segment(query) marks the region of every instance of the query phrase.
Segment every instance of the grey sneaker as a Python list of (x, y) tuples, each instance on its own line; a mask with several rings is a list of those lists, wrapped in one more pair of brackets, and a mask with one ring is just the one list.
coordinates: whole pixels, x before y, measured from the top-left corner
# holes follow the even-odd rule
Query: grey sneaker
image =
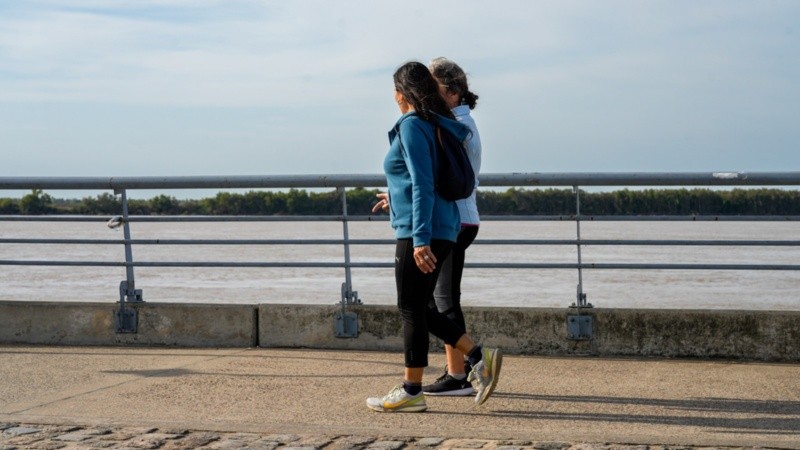
[(411, 395), (406, 392), (401, 384), (394, 387), (388, 394), (383, 397), (372, 397), (367, 399), (367, 406), (373, 410), (383, 412), (421, 412), (427, 410), (425, 395), (421, 392), (416, 395)]
[(488, 349), (484, 348), (482, 351), (482, 360), (474, 366), (467, 379), (469, 382), (474, 382), (477, 392), (475, 399), (475, 403), (479, 405), (483, 404), (492, 394), (497, 384), (502, 363), (502, 352), (498, 349)]

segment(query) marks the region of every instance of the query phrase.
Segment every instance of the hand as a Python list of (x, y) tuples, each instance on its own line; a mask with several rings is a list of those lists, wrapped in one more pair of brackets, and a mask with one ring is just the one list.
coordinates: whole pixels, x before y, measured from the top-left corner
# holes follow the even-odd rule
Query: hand
[(375, 195), (379, 200), (373, 207), (371, 212), (376, 213), (383, 209), (384, 213), (389, 211), (389, 198), (388, 193), (383, 192)]
[(435, 270), (436, 266), (435, 263), (437, 262), (436, 258), (431, 249), (429, 245), (424, 245), (426, 246), (414, 247), (414, 257), (416, 264), (421, 271), (426, 274), (431, 273)]

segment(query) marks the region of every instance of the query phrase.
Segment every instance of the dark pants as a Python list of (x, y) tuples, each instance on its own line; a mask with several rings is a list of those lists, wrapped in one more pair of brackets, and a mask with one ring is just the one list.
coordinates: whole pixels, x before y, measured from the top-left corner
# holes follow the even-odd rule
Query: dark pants
[(398, 305), (403, 325), (405, 360), (405, 366), (411, 368), (428, 367), (429, 332), (452, 346), (465, 334), (462, 328), (437, 310), (434, 305), (433, 294), (438, 276), (441, 270), (442, 262), (446, 260), (453, 246), (453, 242), (442, 240), (432, 240), (431, 248), (438, 262), (436, 270), (429, 274), (423, 274), (417, 266), (413, 257), (414, 246), (411, 239), (400, 239), (396, 245), (395, 272), (398, 297)]
[(465, 253), (478, 234), (479, 226), (466, 226), (461, 229), (450, 255), (443, 263), (434, 294), (436, 307), (438, 311), (454, 321), (466, 332), (466, 327), (461, 304), (461, 283), (465, 260)]

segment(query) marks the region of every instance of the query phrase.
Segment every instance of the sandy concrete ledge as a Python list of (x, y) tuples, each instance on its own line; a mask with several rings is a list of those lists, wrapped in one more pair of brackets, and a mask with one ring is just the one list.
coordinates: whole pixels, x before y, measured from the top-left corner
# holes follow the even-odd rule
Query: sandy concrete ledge
[(138, 311), (138, 332), (134, 334), (116, 333), (115, 320), (116, 303), (28, 302), (0, 301), (0, 343), (11, 344), (80, 345), (132, 345), (198, 347), (249, 347), (257, 344), (256, 305), (234, 305), (146, 303), (127, 305)]
[[(147, 302), (133, 306), (139, 312), (137, 334), (115, 333), (115, 303), (77, 303), (0, 301), (0, 344), (181, 346), (186, 347), (266, 347), (398, 351), (402, 350), (402, 332), (396, 307), (381, 305), (361, 305), (349, 307), (348, 311), (356, 314), (359, 330), (357, 338), (336, 338), (334, 318), (343, 311), (339, 305), (298, 305), (276, 304), (243, 305), (165, 303)], [(502, 347), (508, 354), (691, 357), (800, 362), (800, 311), (641, 310), (596, 308), (588, 311), (594, 322), (594, 339), (587, 341), (569, 340), (567, 328), (568, 309), (476, 307), (464, 309), (470, 334), (485, 345)], [(431, 349), (441, 349), (441, 342), (432, 337)]]
[[(589, 312), (594, 322), (594, 339), (590, 341), (569, 340), (566, 323), (567, 316), (574, 313), (566, 309), (473, 307), (464, 309), (471, 335), (486, 345), (502, 347), (507, 353), (531, 355), (602, 355), (726, 358), (771, 361), (800, 361), (800, 311), (781, 311), (657, 310), (594, 309)], [(402, 347), (402, 332), (395, 306), (361, 305), (347, 308), (358, 315), (359, 335), (354, 339), (334, 337), (334, 316), (342, 311), (339, 306), (271, 305), (259, 305), (259, 345), (263, 347), (295, 347), (400, 351)], [(431, 349), (441, 349), (441, 342), (432, 337)]]
[(601, 309), (597, 311), (595, 344), (599, 354), (614, 355), (686, 357), (747, 359), (770, 361), (800, 361), (800, 311), (687, 310), (625, 310)]

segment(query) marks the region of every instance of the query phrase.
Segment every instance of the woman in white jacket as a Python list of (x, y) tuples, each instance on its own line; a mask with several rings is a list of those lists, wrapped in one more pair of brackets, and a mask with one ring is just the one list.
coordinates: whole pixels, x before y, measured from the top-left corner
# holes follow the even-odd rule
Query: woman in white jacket
[[(476, 200), (476, 191), (470, 197), (457, 201), (461, 224), (461, 228), (451, 254), (443, 263), (435, 291), (435, 305), (430, 305), (457, 323), (466, 332), (466, 327), (461, 305), (461, 282), (464, 266), (466, 249), (471, 245), (478, 233), (480, 221)], [(471, 134), (465, 142), (468, 156), (476, 176), (476, 189), (478, 185), (477, 177), (481, 166), (481, 145), (480, 136), (474, 120), (469, 113), (477, 104), (478, 96), (469, 90), (466, 73), (453, 61), (441, 57), (430, 61), (429, 69), (440, 85), (440, 93), (458, 121), (469, 127)], [(471, 369), (463, 354), (452, 346), (446, 344), (447, 367), (444, 373), (433, 383), (422, 388), (426, 395), (471, 395), (474, 391), (467, 377)]]

